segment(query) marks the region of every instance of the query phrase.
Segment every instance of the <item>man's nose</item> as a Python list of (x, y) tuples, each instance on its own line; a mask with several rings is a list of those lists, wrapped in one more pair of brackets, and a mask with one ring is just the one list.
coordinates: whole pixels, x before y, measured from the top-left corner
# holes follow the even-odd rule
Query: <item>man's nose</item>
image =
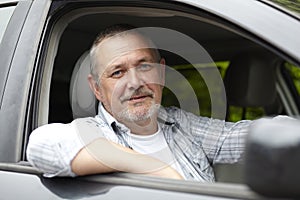
[(134, 89), (134, 90), (139, 88), (143, 83), (143, 81), (141, 75), (133, 68), (132, 68), (128, 71), (127, 76), (127, 87), (130, 89)]

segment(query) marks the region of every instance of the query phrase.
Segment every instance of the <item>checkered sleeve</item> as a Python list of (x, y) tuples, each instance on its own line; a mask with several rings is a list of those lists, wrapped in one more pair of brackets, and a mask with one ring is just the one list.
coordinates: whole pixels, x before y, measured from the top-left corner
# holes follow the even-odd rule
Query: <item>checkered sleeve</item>
[(215, 163), (234, 163), (242, 160), (246, 141), (246, 137), (249, 131), (249, 127), (254, 122), (249, 120), (244, 120), (234, 123), (216, 120), (216, 121), (212, 120), (212, 127), (216, 126), (217, 128), (216, 130), (212, 131), (214, 134), (208, 136), (208, 138), (213, 138), (215, 141), (215, 148), (207, 146), (205, 148), (207, 152), (208, 157)]
[(186, 129), (193, 139), (193, 143), (196, 144), (194, 147), (202, 148), (206, 155), (206, 156), (210, 163), (233, 163), (239, 161), (242, 157), (244, 151), (245, 143), (245, 139), (248, 132), (248, 128), (253, 121), (247, 120), (243, 120), (235, 123), (229, 122), (225, 122), (225, 120), (214, 119), (205, 117), (197, 116), (191, 113), (181, 111), (180, 117)]

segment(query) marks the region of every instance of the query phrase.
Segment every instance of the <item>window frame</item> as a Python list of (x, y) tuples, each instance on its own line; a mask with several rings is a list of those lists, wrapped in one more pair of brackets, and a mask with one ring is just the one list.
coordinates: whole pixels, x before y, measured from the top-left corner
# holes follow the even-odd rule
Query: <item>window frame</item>
[(0, 111), (2, 106), (2, 101), (7, 78), (10, 67), (10, 64), (17, 44), (18, 38), (20, 35), (22, 27), (25, 21), (26, 16), (28, 11), (29, 5), (27, 2), (5, 2), (7, 3), (0, 4), (0, 8), (14, 7), (14, 9), (7, 24), (3, 33), (0, 44), (0, 53), (1, 51), (0, 58), (1, 62), (0, 85)]

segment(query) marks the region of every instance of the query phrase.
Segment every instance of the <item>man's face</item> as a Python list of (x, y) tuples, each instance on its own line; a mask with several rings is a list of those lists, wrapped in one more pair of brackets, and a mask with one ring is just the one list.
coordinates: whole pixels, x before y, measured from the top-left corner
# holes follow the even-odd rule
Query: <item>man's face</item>
[(149, 45), (141, 36), (134, 34), (128, 34), (124, 35), (120, 35), (105, 39), (100, 43), (97, 52), (99, 75), (99, 93), (95, 95), (103, 104), (107, 111), (113, 116), (120, 121), (141, 121), (146, 120), (156, 113), (158, 105), (161, 103), (162, 92), (164, 81), (164, 65), (165, 63), (163, 59), (159, 61), (153, 50), (149, 49)]

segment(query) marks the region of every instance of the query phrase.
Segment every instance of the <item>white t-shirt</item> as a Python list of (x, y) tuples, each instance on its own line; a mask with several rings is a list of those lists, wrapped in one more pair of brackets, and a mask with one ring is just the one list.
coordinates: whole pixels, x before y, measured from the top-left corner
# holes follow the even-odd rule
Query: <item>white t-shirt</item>
[(184, 177), (184, 174), (179, 164), (175, 158), (174, 157), (166, 141), (162, 131), (159, 125), (158, 126), (158, 130), (156, 133), (149, 135), (143, 136), (145, 135), (139, 135), (128, 133), (131, 146), (135, 151), (140, 153), (143, 154), (148, 155), (162, 161), (163, 162), (169, 165)]

